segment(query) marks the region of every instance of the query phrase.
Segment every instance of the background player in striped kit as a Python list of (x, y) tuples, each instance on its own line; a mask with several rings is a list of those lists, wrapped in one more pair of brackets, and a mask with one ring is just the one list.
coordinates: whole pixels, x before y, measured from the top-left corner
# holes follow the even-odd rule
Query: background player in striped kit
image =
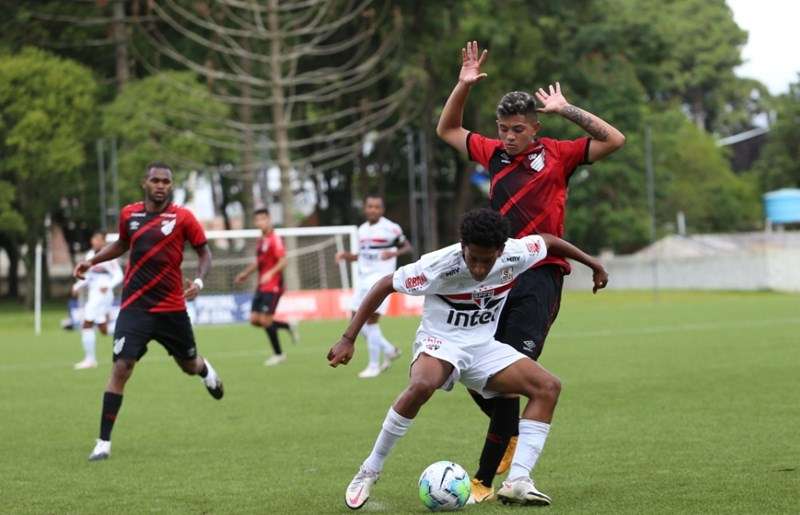
[[(111, 321), (111, 313), (114, 296), (113, 289), (122, 282), (123, 276), (121, 268), (116, 258), (93, 266), (86, 272), (86, 278), (78, 281), (72, 286), (72, 295), (77, 296), (82, 290), (86, 290), (87, 299), (83, 307), (83, 320), (81, 330), (81, 340), (84, 351), (84, 359), (73, 366), (77, 370), (97, 367), (95, 325), (103, 335), (107, 335)], [(91, 238), (91, 248), (85, 256), (85, 260), (90, 260), (102, 249), (106, 242), (106, 234), (102, 231), (95, 231)]]
[[(364, 200), (364, 213), (366, 221), (358, 227), (359, 253), (354, 253), (344, 251), (336, 253), (335, 260), (358, 261), (358, 278), (351, 305), (351, 309), (355, 312), (372, 286), (382, 277), (396, 270), (397, 257), (411, 252), (412, 247), (405, 237), (400, 226), (384, 217), (385, 208), (383, 196), (368, 193)], [(387, 312), (388, 299), (383, 302), (369, 318), (361, 330), (367, 342), (369, 355), (369, 365), (357, 375), (361, 378), (370, 378), (375, 377), (388, 368), (391, 362), (400, 355), (400, 351), (383, 336), (379, 324), (379, 317)], [(383, 362), (380, 361), (383, 352)]]

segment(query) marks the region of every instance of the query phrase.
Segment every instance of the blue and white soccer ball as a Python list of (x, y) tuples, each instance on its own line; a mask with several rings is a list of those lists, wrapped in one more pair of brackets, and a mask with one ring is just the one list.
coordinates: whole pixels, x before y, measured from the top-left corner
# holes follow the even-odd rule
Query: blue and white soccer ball
[(458, 464), (448, 461), (439, 461), (431, 465), (424, 470), (419, 480), (419, 492), (420, 498), (425, 506), (432, 511), (450, 511), (457, 510), (465, 506), (470, 496), (471, 490), (471, 485), (469, 477), (465, 470)]

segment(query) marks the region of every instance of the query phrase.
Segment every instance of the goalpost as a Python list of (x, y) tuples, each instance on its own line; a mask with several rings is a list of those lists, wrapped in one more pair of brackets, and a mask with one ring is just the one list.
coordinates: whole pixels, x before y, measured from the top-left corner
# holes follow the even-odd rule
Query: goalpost
[[(285, 290), (278, 307), (278, 316), (290, 319), (346, 318), (349, 314), (349, 302), (357, 277), (357, 263), (335, 262), (334, 255), (343, 250), (358, 252), (357, 226), (349, 225), (316, 227), (276, 228), (275, 232), (284, 240), (288, 261), (283, 273)], [(215, 230), (205, 232), (212, 255), (212, 267), (204, 282), (203, 293), (187, 306), (194, 323), (204, 324), (245, 322), (249, 319), (250, 305), (256, 285), (256, 274), (252, 274), (244, 284), (234, 285), (234, 277), (256, 259), (256, 247), (262, 232), (257, 229)], [(197, 255), (187, 247), (182, 266), (184, 277), (189, 279), (195, 276), (197, 268)], [(81, 307), (73, 300), (70, 304), (70, 318), (75, 322), (82, 318)], [(37, 328), (41, 318), (41, 308), (38, 302), (34, 311)], [(118, 239), (118, 234), (108, 234), (108, 242)], [(120, 258), (123, 266), (128, 254)], [(40, 278), (40, 269), (36, 268), (37, 278)]]

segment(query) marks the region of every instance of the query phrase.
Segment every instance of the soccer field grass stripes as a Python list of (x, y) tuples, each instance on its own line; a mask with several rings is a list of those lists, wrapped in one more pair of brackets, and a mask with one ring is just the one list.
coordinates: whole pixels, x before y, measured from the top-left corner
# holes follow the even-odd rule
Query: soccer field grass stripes
[[(28, 314), (0, 305), (0, 513), (269, 513), (282, 514), (350, 513), (344, 505), (344, 490), (368, 451), (390, 403), (407, 382), (408, 361), (401, 359), (379, 378), (365, 380), (355, 377), (366, 362), (366, 347), (360, 338), (352, 364), (332, 370), (324, 357), (345, 321), (303, 323), (301, 345), (286, 345), (287, 361), (276, 367), (263, 367), (268, 345), (264, 333), (247, 326), (203, 326), (196, 330), (199, 351), (209, 357), (226, 383), (226, 398), (218, 402), (210, 398), (199, 381), (183, 374), (155, 342), (128, 385), (108, 462), (87, 463), (96, 435), (100, 404), (111, 355), (109, 338), (98, 338), (100, 368), (73, 372), (70, 365), (81, 355), (79, 335), (56, 329), (63, 310), (45, 311), (43, 336), (33, 336)], [(800, 372), (800, 295), (665, 293), (655, 303), (648, 294), (607, 292), (597, 296), (568, 293), (541, 360), (562, 379), (564, 387), (548, 443), (536, 471), (536, 484), (554, 498), (548, 513), (798, 513), (800, 485), (800, 417), (798, 387)], [(417, 494), (417, 479), (427, 465), (441, 459), (456, 461), (473, 474), (487, 422), (460, 385), (451, 393), (437, 392), (396, 448), (363, 511), (373, 513), (425, 513)], [(409, 355), (417, 319), (389, 317), (382, 321), (385, 336)], [(465, 508), (471, 513), (509, 513), (510, 508), (495, 503)]]

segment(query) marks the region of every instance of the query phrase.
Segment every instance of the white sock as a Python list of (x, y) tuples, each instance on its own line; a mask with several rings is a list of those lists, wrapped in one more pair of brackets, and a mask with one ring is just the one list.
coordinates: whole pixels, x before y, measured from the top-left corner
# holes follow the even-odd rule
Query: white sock
[(408, 430), (413, 420), (404, 417), (395, 412), (393, 408), (390, 408), (385, 418), (380, 432), (371, 453), (363, 463), (362, 467), (372, 472), (381, 472), (384, 462), (390, 452), (396, 443)]
[(88, 360), (96, 361), (96, 337), (94, 328), (83, 328), (81, 331), (81, 340), (85, 355), (85, 359)]
[(208, 385), (215, 385), (217, 382), (217, 375), (215, 370), (209, 362), (204, 358), (203, 359), (204, 363), (207, 369), (207, 374), (205, 378), (200, 378)]
[(390, 355), (395, 354), (396, 350), (395, 346), (388, 341), (383, 335), (381, 330), (378, 324), (374, 324), (375, 329), (373, 330), (376, 338), (379, 342), (382, 350), (385, 355)]
[(366, 339), (368, 347), (369, 361), (369, 367), (379, 368), (380, 363), (381, 343), (375, 336), (375, 330), (378, 326), (375, 324), (365, 324), (362, 329), (362, 332)]
[(508, 474), (507, 479), (511, 480), (521, 477), (529, 477), (541, 453), (550, 428), (550, 424), (538, 421), (526, 419), (520, 419), (519, 424), (519, 435), (516, 449), (512, 460), (512, 464)]

